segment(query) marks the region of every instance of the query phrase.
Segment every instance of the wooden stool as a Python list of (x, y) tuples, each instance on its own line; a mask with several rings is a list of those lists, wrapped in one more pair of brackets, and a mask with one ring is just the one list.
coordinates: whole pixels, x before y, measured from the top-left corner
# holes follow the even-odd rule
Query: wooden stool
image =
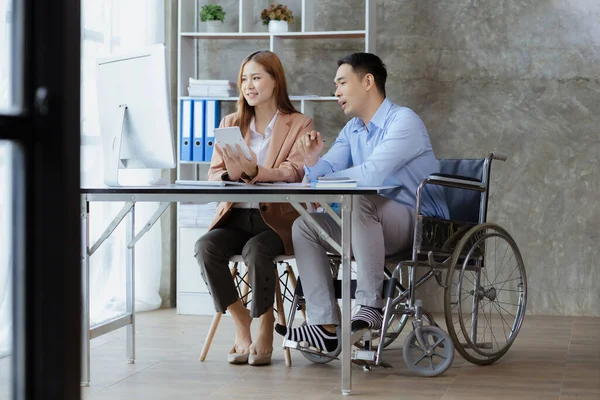
[[(274, 261), (276, 265), (274, 273), (276, 277), (275, 294), (275, 306), (279, 324), (286, 325), (286, 321), (284, 307), (284, 299), (289, 295), (289, 301), (293, 295), (296, 284), (296, 277), (288, 261), (293, 259), (294, 256), (283, 255), (275, 257)], [(248, 273), (247, 268), (243, 275), (240, 272), (238, 266), (245, 263), (241, 255), (235, 255), (228, 260), (233, 264), (231, 271), (239, 296), (245, 307), (250, 301), (251, 288), (247, 279)], [(214, 315), (200, 355), (200, 361), (204, 361), (206, 357), (222, 315), (222, 313), (218, 312)], [(284, 354), (286, 366), (291, 366), (291, 361), (290, 350), (286, 348)], [(280, 276), (277, 266), (285, 264), (285, 269)], [(284, 284), (284, 291), (282, 294), (281, 285)], [(287, 275), (287, 279), (283, 280), (285, 275)]]

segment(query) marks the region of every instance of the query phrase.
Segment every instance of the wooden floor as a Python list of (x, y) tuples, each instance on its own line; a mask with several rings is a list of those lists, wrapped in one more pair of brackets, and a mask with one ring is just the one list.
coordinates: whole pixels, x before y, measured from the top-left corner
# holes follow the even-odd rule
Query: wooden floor
[[(205, 363), (198, 361), (203, 339), (212, 317), (178, 316), (173, 309), (137, 314), (137, 361), (133, 366), (125, 363), (124, 328), (92, 341), (92, 381), (89, 388), (82, 388), (82, 398), (89, 399), (238, 399), (329, 399), (342, 398), (340, 391), (341, 364), (337, 361), (324, 365), (311, 364), (297, 352), (292, 352), (293, 366), (286, 368), (278, 337), (272, 365), (264, 367), (238, 366), (226, 364), (226, 354), (232, 346), (232, 321), (224, 316)], [(600, 318), (574, 317), (536, 317), (528, 316), (514, 345), (504, 357), (494, 365), (481, 367), (466, 362), (457, 354), (451, 368), (441, 376), (433, 378), (420, 378), (404, 366), (401, 350), (404, 336), (398, 339), (387, 353), (387, 360), (392, 363), (394, 369), (378, 369), (366, 372), (359, 367), (353, 366), (353, 398), (401, 399), (600, 399)], [(0, 359), (0, 399), (6, 398), (9, 358)]]

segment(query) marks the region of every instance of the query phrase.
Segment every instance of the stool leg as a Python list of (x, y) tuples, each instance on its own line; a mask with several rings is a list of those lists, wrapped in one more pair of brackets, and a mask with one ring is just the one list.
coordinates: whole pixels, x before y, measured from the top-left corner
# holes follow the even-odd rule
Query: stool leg
[[(286, 326), (286, 322), (282, 295), (280, 286), (278, 269), (276, 267), (274, 271), (276, 280), (275, 291), (275, 296), (276, 304), (278, 319), (279, 324)], [(289, 347), (284, 350), (284, 355), (286, 366), (291, 367), (291, 357)]]
[[(223, 313), (217, 312), (214, 316), (212, 321), (203, 346), (199, 360), (204, 361), (208, 352), (221, 318)], [(237, 266), (237, 262), (231, 270), (233, 280), (238, 273)]]
[(205, 359), (213, 339), (215, 333), (223, 313), (217, 312), (214, 316), (212, 321), (203, 346), (200, 357), (200, 361), (204, 361)]

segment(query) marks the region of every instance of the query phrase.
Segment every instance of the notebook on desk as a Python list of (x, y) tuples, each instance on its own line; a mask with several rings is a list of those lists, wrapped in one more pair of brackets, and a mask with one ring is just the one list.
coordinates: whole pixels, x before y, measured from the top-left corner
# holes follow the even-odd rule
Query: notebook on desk
[(334, 178), (319, 177), (316, 181), (311, 181), (311, 187), (318, 188), (350, 188), (357, 187), (357, 181), (358, 180), (344, 177)]

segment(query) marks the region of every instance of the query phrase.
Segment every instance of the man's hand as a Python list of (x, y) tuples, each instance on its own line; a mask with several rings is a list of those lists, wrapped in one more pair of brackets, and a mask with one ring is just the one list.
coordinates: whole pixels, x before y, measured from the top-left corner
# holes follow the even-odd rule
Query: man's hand
[[(235, 165), (235, 169), (239, 171), (240, 177), (242, 172), (246, 172), (244, 173), (253, 179), (258, 173), (257, 157), (255, 153), (250, 148), (251, 159), (246, 158), (240, 146), (236, 143), (237, 156), (229, 144), (223, 149), (224, 156), (226, 160), (226, 166), (228, 166), (228, 161), (230, 165)], [(229, 166), (228, 171), (229, 173)]]
[(321, 153), (324, 147), (323, 141), (319, 132), (313, 130), (306, 134), (300, 136), (296, 143), (298, 149), (304, 158), (304, 162), (307, 167), (312, 167), (318, 162), (320, 153)]

